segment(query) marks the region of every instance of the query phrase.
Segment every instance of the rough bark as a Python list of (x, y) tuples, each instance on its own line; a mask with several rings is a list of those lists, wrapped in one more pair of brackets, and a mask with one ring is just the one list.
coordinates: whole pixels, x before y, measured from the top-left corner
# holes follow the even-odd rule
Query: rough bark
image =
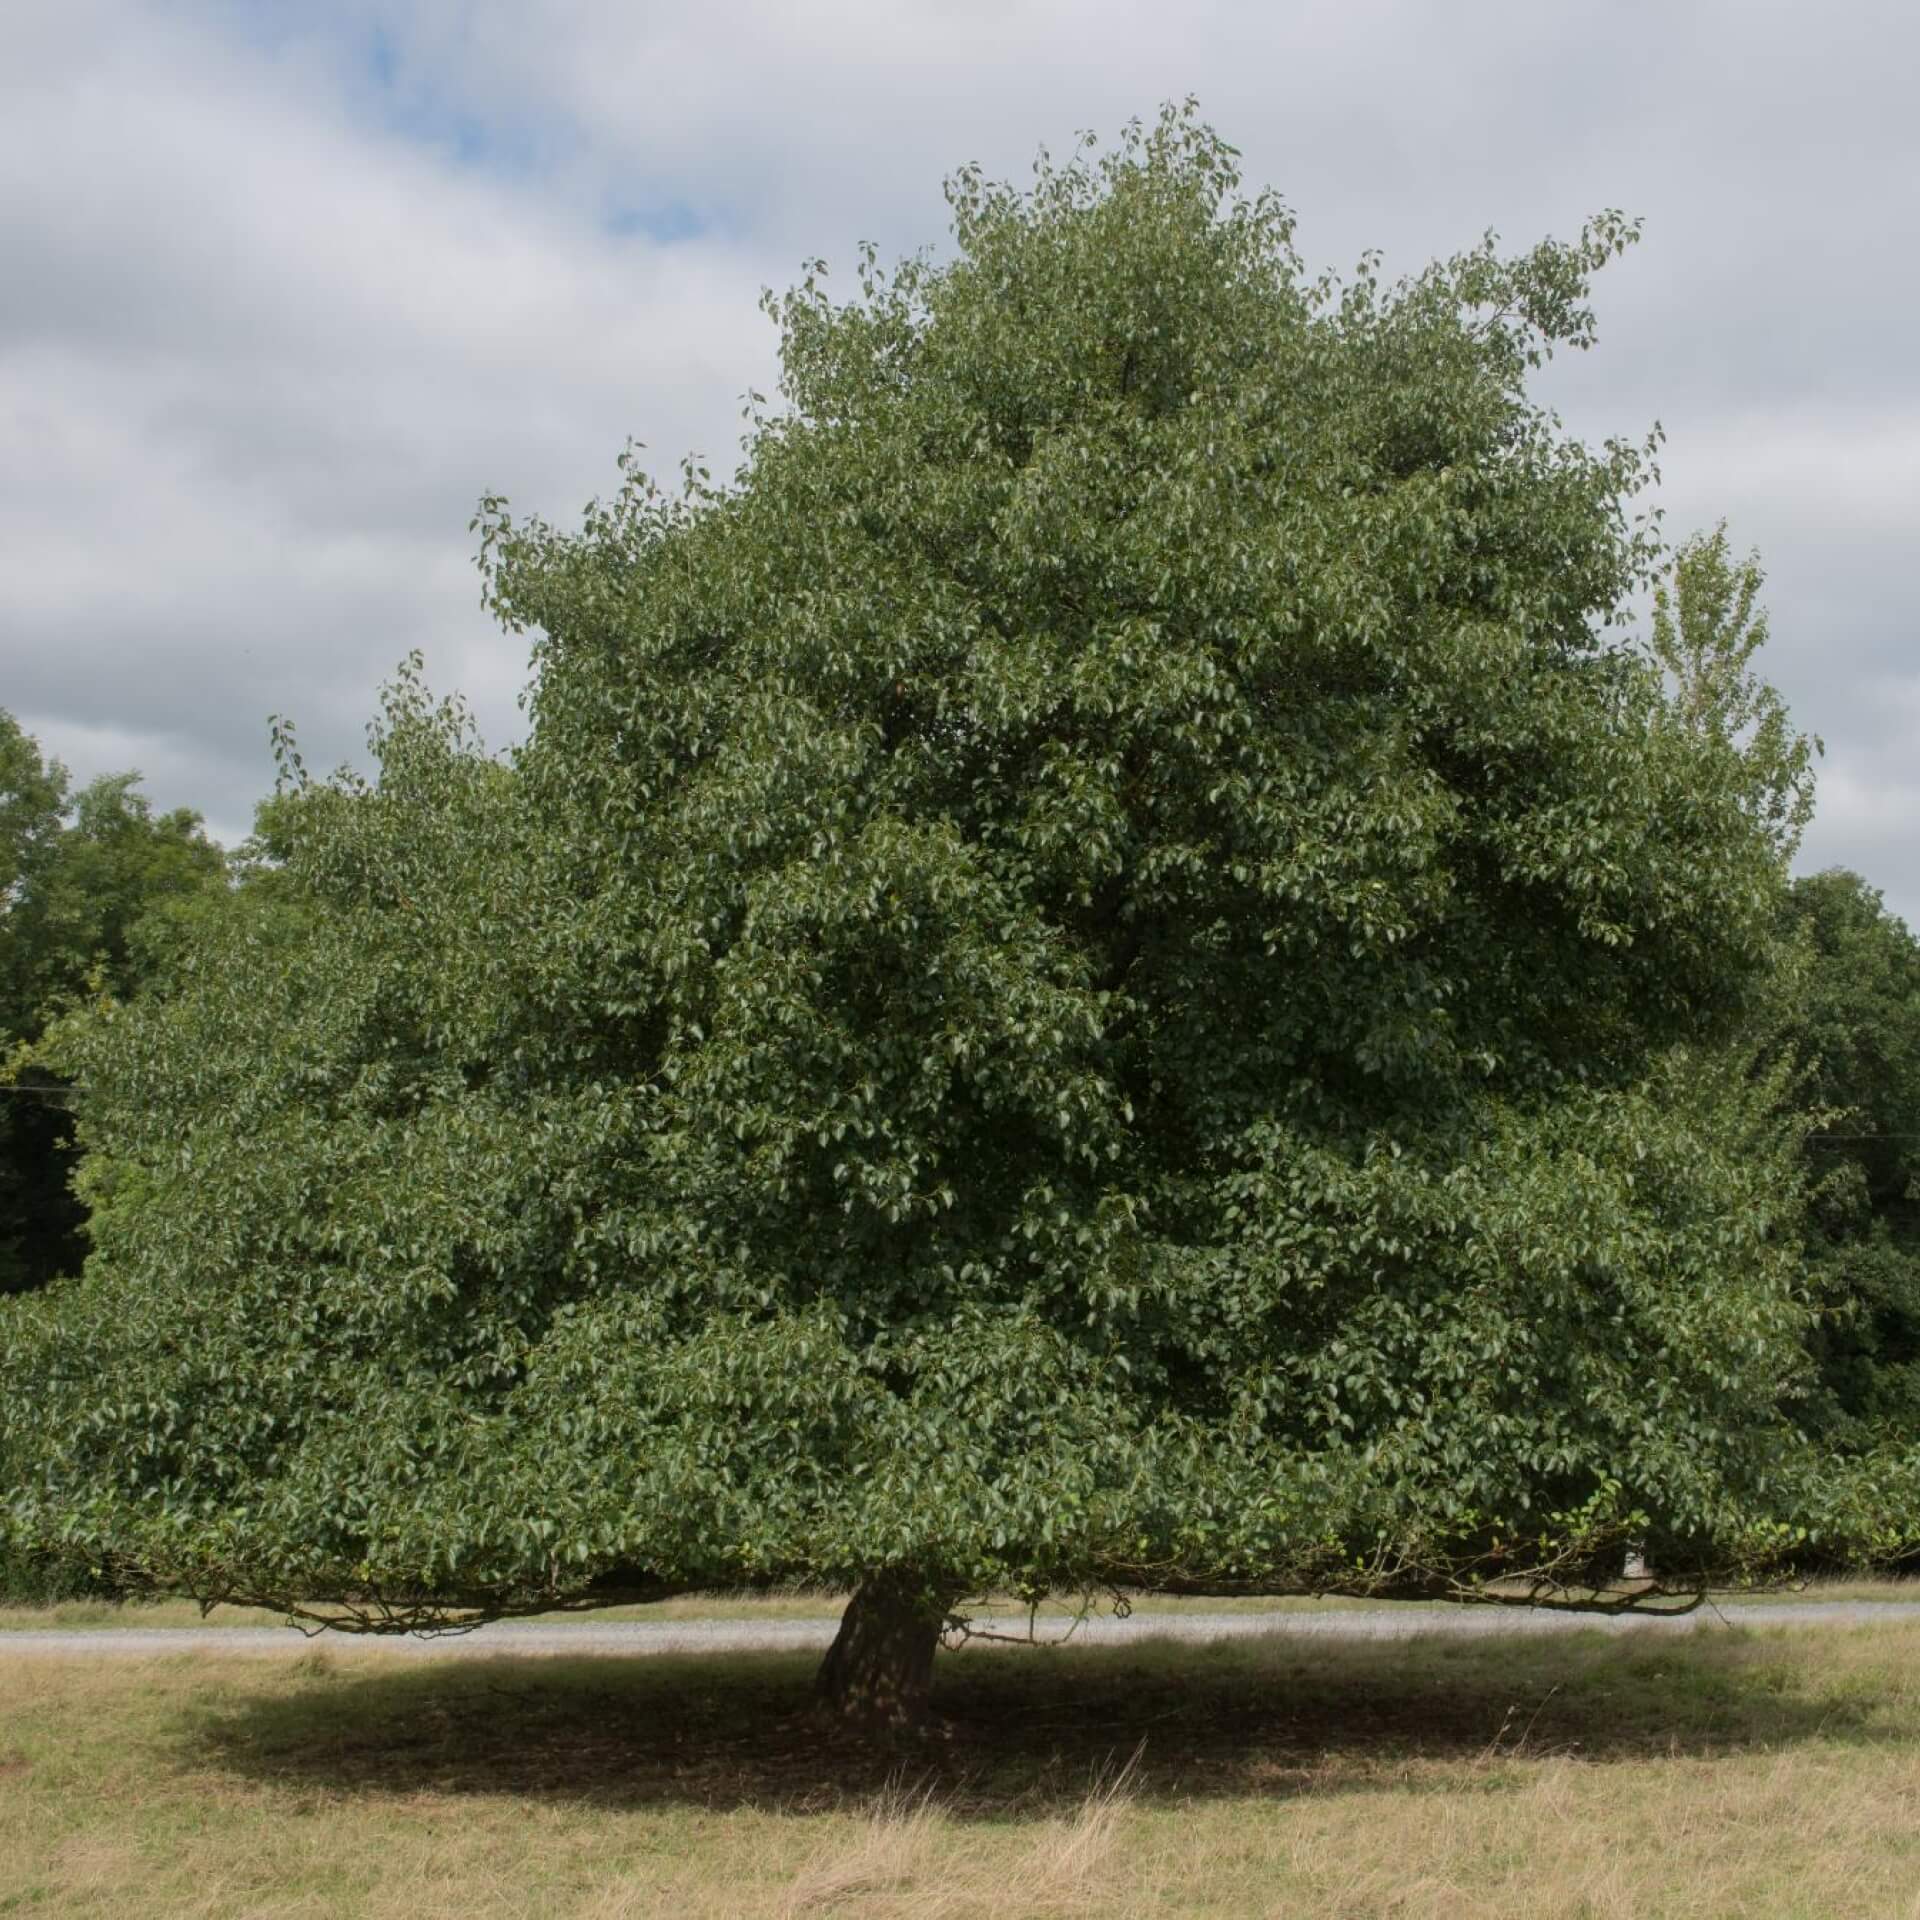
[(912, 1731), (926, 1725), (934, 1659), (946, 1613), (946, 1601), (920, 1576), (892, 1571), (869, 1578), (855, 1590), (817, 1676), (816, 1691), (822, 1710), (843, 1721), (877, 1731)]

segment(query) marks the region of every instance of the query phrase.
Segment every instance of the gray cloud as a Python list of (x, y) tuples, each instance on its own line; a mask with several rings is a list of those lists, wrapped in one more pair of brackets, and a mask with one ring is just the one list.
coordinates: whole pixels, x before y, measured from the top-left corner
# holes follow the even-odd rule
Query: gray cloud
[(1919, 287), (1920, 146), (1908, 99), (1920, 28), (1892, 4), (1626, 4), (1598, 12), (1494, 0), (1444, 8), (1387, 0), (1347, 5), (948, 0), (607, 7), (588, 0), (344, 0), (300, 10), (31, 0), (0, 79), (0, 698), (82, 771), (140, 763), (162, 803), (193, 802), (234, 831), (268, 780), (264, 714), (295, 713), (317, 761), (353, 752), (383, 672), (418, 645), (437, 685), (464, 687), (496, 739), (512, 732), (525, 652), (479, 615), (465, 523), (484, 488), (564, 519), (612, 480), (611, 459), (631, 432), (668, 468), (687, 447), (729, 455), (741, 390), (770, 384), (772, 340), (754, 296), (814, 253), (845, 263), (862, 237), (895, 252), (942, 238), (941, 177), (966, 159), (1018, 175), (1034, 153), (1188, 93), (1298, 209), (1308, 258), (1335, 265), (1376, 244), (1405, 269), (1496, 228), (1516, 246), (1614, 203), (1647, 216), (1647, 243), (1604, 279), (1600, 349), (1553, 370), (1546, 389), (1581, 433), (1668, 429), (1661, 502), (1676, 533), (1723, 517), (1769, 566), (1773, 673), (1829, 753), (1806, 864), (1857, 864), (1919, 923), (1920, 669), (1905, 558), (1920, 511), (1920, 382), (1908, 340)]

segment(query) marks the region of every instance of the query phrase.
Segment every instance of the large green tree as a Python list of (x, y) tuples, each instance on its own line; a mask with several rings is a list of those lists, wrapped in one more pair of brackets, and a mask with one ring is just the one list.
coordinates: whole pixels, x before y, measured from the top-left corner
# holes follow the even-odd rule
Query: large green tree
[(504, 766), (405, 679), (377, 732), (374, 782), (294, 783), (282, 805), (288, 914), (210, 929), (170, 992), (68, 1030), (105, 1203), (88, 1278), (15, 1312), (5, 1401), (27, 1472), (12, 1521), (171, 1586), (391, 1626), (790, 1576), (856, 1587), (822, 1690), (850, 1712), (911, 1716), (947, 1610), (980, 1589), (1092, 1583), (1234, 1592), (1567, 1593), (1615, 1567), (1629, 1535), (1680, 1585), (1764, 1539), (1800, 1457), (1790, 1412), (1804, 1372), (1795, 1141), (1725, 1042), (1766, 992), (1803, 746), (1702, 719), (1623, 616), (1660, 554), (1634, 509), (1647, 450), (1575, 442), (1526, 393), (1545, 354), (1590, 343), (1589, 277), (1633, 235), (1617, 215), (1511, 258), (1490, 243), (1394, 285), (1308, 276), (1281, 203), (1240, 193), (1231, 150), (1179, 112), (1010, 187), (958, 175), (951, 255), (862, 270), (857, 297), (835, 305), (819, 271), (779, 302), (784, 381), (732, 483), (662, 492), (636, 472), (572, 534), (482, 509), (489, 599), (538, 640), (530, 743)]

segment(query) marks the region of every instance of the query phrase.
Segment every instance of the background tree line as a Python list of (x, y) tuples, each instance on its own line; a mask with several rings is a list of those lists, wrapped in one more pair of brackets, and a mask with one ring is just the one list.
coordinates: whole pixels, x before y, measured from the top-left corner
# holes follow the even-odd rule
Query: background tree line
[(11, 714), (0, 708), (0, 1075), (0, 1293), (20, 1293), (77, 1271), (85, 1255), (87, 1209), (75, 1188), (73, 1099), (66, 1083), (34, 1050), (50, 1022), (95, 994), (124, 997), (153, 984), (193, 910), (229, 885), (232, 864), (191, 809), (155, 814), (134, 771), (102, 776), (76, 791), (64, 766), (46, 756)]

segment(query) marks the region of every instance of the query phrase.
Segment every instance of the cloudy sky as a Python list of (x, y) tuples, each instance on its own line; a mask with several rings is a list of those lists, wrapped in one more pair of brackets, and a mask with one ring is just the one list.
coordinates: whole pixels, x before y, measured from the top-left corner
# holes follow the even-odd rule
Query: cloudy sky
[(465, 691), (495, 743), (515, 737), (526, 654), (480, 613), (467, 523), (483, 490), (564, 521), (609, 484), (629, 435), (662, 471), (695, 449), (730, 467), (742, 392), (772, 385), (773, 338), (755, 300), (814, 254), (848, 266), (862, 237), (893, 254), (944, 238), (943, 174), (969, 159), (1017, 176), (1036, 151), (1188, 95), (1298, 211), (1309, 261), (1339, 266), (1371, 244), (1409, 270), (1494, 228), (1516, 247), (1613, 204), (1646, 217), (1646, 242), (1602, 282), (1600, 348), (1556, 374), (1552, 397), (1584, 435), (1667, 427), (1662, 502), (1675, 535), (1722, 517), (1768, 566), (1773, 676), (1828, 751), (1804, 866), (1855, 865), (1920, 927), (1920, 354), (1920, 117), (1912, 109), (1920, 23), (1893, 0), (1572, 5), (1546, 0), (716, 0), (172, 0), (10, 0), (0, 75), (0, 700), (80, 775), (137, 765), (160, 805), (193, 804), (234, 839), (271, 781), (266, 716), (294, 716), (311, 764), (354, 755), (380, 680), (416, 646), (436, 687)]

